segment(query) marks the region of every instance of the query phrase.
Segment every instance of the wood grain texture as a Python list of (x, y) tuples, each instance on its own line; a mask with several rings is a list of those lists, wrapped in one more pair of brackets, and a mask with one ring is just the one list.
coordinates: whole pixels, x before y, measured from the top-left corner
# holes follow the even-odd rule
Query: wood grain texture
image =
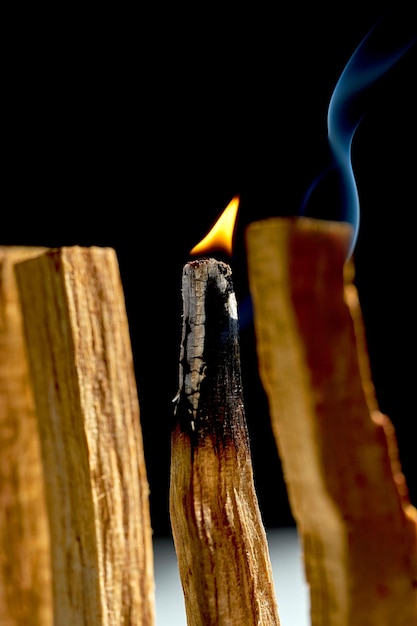
[(279, 620), (267, 542), (254, 485), (252, 462), (244, 408), (240, 367), (237, 309), (230, 266), (212, 259), (203, 259), (186, 264), (183, 275), (183, 329), (180, 359), (180, 382), (172, 440), (171, 456), (170, 512), (174, 540), (184, 594), (188, 626), (230, 626), (279, 625)]
[(138, 625), (149, 626), (154, 623), (154, 596), (153, 563), (147, 480), (144, 458), (139, 409), (128, 325), (123, 292), (116, 255), (113, 249), (69, 247), (49, 251), (40, 257), (17, 265), (16, 272), (22, 302), (30, 365), (39, 420), (46, 479), (46, 489), (51, 530), (54, 607), (54, 625), (59, 626), (76, 625), (107, 626)]
[(250, 287), (254, 306), (256, 336), (260, 373), (269, 401), (273, 429), (282, 463), (290, 501), (303, 546), (305, 569), (311, 596), (311, 617), (313, 626), (392, 626), (411, 626), (417, 623), (417, 518), (415, 508), (411, 506), (399, 460), (394, 429), (388, 418), (379, 412), (371, 378), (365, 335), (357, 293), (353, 283), (353, 263), (344, 264), (352, 232), (347, 225), (304, 218), (274, 218), (249, 225), (246, 235)]
[(0, 625), (5, 626), (52, 626), (52, 598), (50, 572), (49, 536), (40, 445), (34, 400), (31, 388), (24, 341), (21, 310), (14, 272), (15, 263), (43, 253), (44, 248), (0, 247)]

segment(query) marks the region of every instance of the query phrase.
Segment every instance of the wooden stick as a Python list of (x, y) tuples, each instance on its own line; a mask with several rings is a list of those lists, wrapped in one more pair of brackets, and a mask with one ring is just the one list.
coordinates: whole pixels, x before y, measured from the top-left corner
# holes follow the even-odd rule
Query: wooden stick
[(183, 329), (180, 362), (180, 389), (177, 397), (176, 420), (172, 435), (170, 505), (172, 528), (184, 593), (188, 626), (245, 626), (279, 624), (267, 543), (254, 486), (251, 457), (244, 409), (240, 368), (237, 309), (230, 266), (212, 259), (202, 259), (186, 264), (183, 274)]
[(353, 284), (353, 265), (344, 263), (352, 231), (347, 225), (304, 218), (295, 219), (273, 218), (251, 224), (247, 230), (248, 270), (254, 308), (260, 374), (269, 399), (272, 425), (282, 463), (290, 500), (304, 550), (305, 570), (311, 593), (311, 616), (313, 626), (345, 626), (355, 624), (363, 626), (410, 626), (417, 623), (417, 516), (408, 499), (406, 485), (400, 469), (393, 428), (387, 417), (379, 414), (372, 384), (357, 293)]
[(50, 626), (52, 622), (52, 600), (50, 570), (49, 535), (43, 480), (42, 464), (35, 408), (29, 377), (24, 341), (20, 306), (13, 268), (15, 263), (42, 253), (43, 248), (0, 247), (0, 501), (0, 625), (5, 626), (29, 624), (36, 626)]
[(113, 249), (72, 247), (50, 251), (38, 258), (15, 265), (22, 304), (32, 378), (39, 419), (51, 532), (55, 625), (82, 624), (94, 626), (119, 626), (123, 624), (150, 625), (154, 623), (154, 598), (153, 563), (147, 481), (143, 450), (139, 411), (128, 325), (116, 254)]

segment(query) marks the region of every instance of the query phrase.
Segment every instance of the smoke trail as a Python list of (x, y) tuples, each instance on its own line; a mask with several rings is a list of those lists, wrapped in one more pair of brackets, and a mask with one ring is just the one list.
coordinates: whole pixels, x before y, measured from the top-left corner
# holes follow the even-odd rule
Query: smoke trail
[(363, 94), (386, 74), (417, 41), (417, 36), (410, 34), (410, 24), (402, 12), (396, 15), (389, 13), (383, 16), (364, 38), (356, 49), (346, 65), (335, 87), (329, 103), (327, 119), (327, 136), (331, 159), (328, 167), (313, 181), (304, 198), (301, 213), (305, 213), (314, 191), (325, 180), (333, 182), (331, 186), (333, 197), (329, 200), (337, 205), (338, 219), (349, 222), (353, 226), (354, 232), (349, 253), (351, 255), (355, 246), (359, 229), (360, 213), (359, 198), (352, 165), (351, 150), (354, 134), (365, 112)]

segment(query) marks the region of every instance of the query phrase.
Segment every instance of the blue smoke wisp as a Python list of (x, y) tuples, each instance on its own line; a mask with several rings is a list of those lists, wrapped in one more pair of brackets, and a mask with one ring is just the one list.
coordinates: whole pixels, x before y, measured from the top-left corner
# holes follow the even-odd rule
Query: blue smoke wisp
[(316, 179), (304, 198), (303, 211), (315, 187), (331, 173), (336, 177), (338, 188), (338, 202), (341, 203), (339, 217), (353, 226), (354, 233), (349, 253), (351, 255), (355, 246), (358, 234), (360, 215), (358, 193), (351, 161), (351, 150), (353, 137), (364, 113), (358, 103), (359, 96), (391, 69), (412, 45), (416, 42), (417, 38), (407, 38), (403, 32), (399, 38), (395, 22), (390, 15), (387, 15), (374, 26), (357, 47), (344, 69), (336, 85), (330, 100), (327, 119), (328, 141), (332, 161), (328, 168)]

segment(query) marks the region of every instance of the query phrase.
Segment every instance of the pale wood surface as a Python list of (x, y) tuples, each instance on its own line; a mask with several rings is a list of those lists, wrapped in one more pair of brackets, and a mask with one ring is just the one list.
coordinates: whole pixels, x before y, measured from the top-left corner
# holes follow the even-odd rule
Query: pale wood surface
[(91, 626), (152, 625), (154, 621), (154, 596), (153, 563), (147, 480), (144, 458), (139, 409), (128, 325), (117, 259), (114, 249), (69, 247), (47, 252), (40, 257), (17, 265), (16, 271), (22, 303), (32, 377), (39, 420), (46, 479), (46, 489), (51, 531), (55, 626)]
[(379, 412), (371, 378), (363, 325), (357, 293), (352, 281), (353, 264), (344, 265), (351, 234), (348, 225), (307, 219), (272, 218), (249, 225), (247, 232), (249, 282), (254, 304), (255, 326), (260, 373), (269, 401), (272, 424), (283, 468), (291, 505), (303, 546), (305, 569), (311, 595), (312, 626), (412, 626), (417, 623), (417, 512), (410, 504), (399, 461), (394, 430), (388, 418)]
[(184, 592), (188, 626), (278, 626), (279, 620), (267, 542), (256, 496), (241, 384), (236, 300), (234, 295), (230, 267), (211, 259), (188, 263), (184, 268), (183, 281), (184, 316), (180, 361), (180, 389), (177, 399), (176, 424), (172, 433), (170, 504), (171, 521), (181, 580)]
[(15, 263), (42, 253), (43, 248), (0, 247), (0, 622), (1, 626), (50, 626), (52, 622), (52, 599), (50, 575), (49, 534), (48, 527), (40, 447), (34, 402), (29, 379), (28, 367), (24, 343), (20, 304), (13, 269)]

